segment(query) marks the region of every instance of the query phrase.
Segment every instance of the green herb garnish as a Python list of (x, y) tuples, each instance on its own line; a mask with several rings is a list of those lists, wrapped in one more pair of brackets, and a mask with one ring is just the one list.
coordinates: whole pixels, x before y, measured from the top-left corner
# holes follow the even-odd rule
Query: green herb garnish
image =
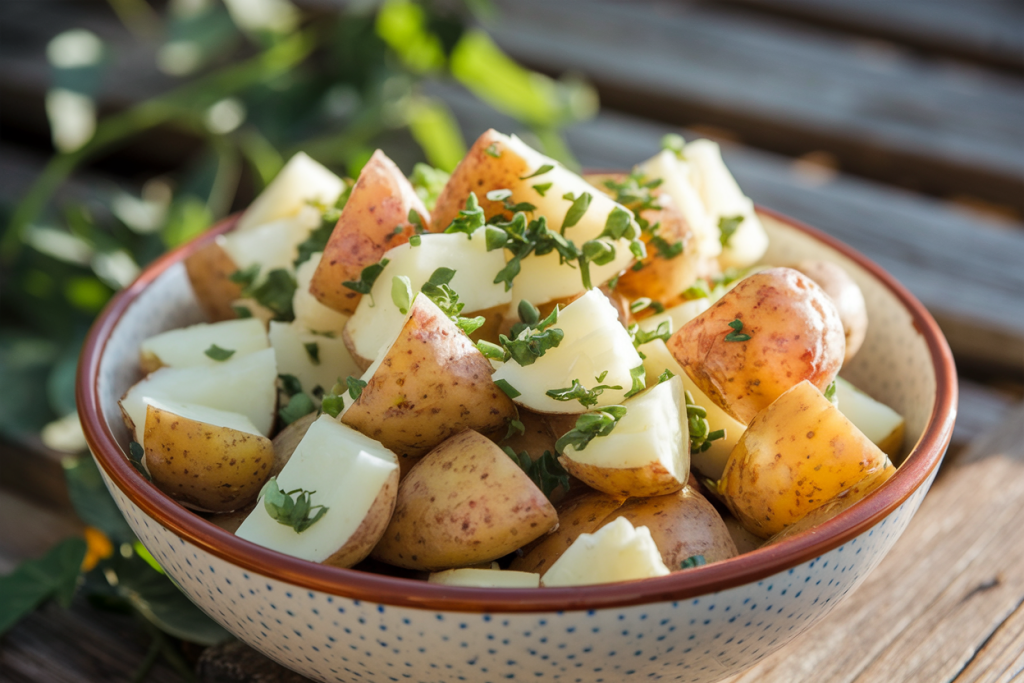
[(630, 312), (635, 314), (645, 309), (651, 305), (652, 301), (650, 298), (642, 297), (630, 303)]
[(428, 211), (434, 211), (437, 199), (450, 177), (447, 172), (424, 163), (416, 163), (409, 179), (416, 193), (424, 203)]
[(824, 397), (829, 401), (833, 403), (837, 403), (836, 394), (837, 388), (837, 384), (834, 379), (826, 389), (824, 393)]
[(583, 218), (591, 203), (593, 198), (590, 193), (584, 192), (577, 197), (569, 193), (563, 195), (563, 199), (573, 201), (565, 216), (560, 231), (563, 236), (568, 228), (575, 226)]
[(723, 247), (728, 247), (732, 237), (744, 220), (743, 214), (730, 217), (721, 217), (718, 222), (718, 226), (720, 230), (720, 242)]
[(642, 363), (641, 365), (631, 369), (630, 373), (632, 384), (630, 391), (625, 394), (624, 399), (627, 399), (639, 393), (645, 389), (645, 369)]
[(502, 440), (507, 440), (513, 436), (525, 434), (525, 426), (519, 419), (510, 420), (506, 434)]
[(480, 340), (476, 344), (478, 350), (487, 358), (492, 360), (503, 361), (506, 359), (506, 350), (501, 346), (484, 340)]
[(505, 446), (503, 450), (529, 477), (543, 493), (546, 497), (550, 498), (553, 491), (560, 486), (567, 492), (569, 485), (569, 475), (559, 462), (557, 456), (549, 451), (544, 451), (543, 456), (533, 461), (527, 451), (522, 451), (517, 454), (512, 448)]
[(680, 563), (680, 569), (686, 569), (703, 566), (707, 564), (705, 557), (701, 554), (694, 555), (687, 558)]
[(660, 257), (665, 260), (671, 260), (681, 255), (684, 250), (684, 244), (681, 239), (671, 244), (661, 236), (656, 235), (650, 238), (650, 242), (656, 249)]
[(143, 462), (145, 452), (142, 445), (132, 440), (129, 445), (128, 459), (132, 466), (148, 481), (153, 481)]
[(691, 450), (691, 453), (702, 453), (710, 449), (713, 441), (725, 438), (725, 430), (719, 430), (711, 431), (707, 418), (707, 411), (701, 406), (696, 404), (691, 393), (687, 390), (684, 394), (686, 405), (687, 417)]
[(204, 354), (215, 361), (224, 361), (230, 358), (235, 352), (235, 350), (226, 349), (222, 348), (215, 344), (211, 344), (209, 348), (204, 351)]
[(253, 317), (253, 314), (249, 307), (241, 305), (232, 305), (231, 307), (234, 312), (239, 319), (248, 319)]
[(470, 235), (485, 224), (485, 214), (482, 208), (479, 204), (478, 199), (475, 193), (471, 192), (466, 200), (465, 207), (459, 211), (458, 215), (444, 231), (446, 233), (463, 233)]
[(548, 190), (552, 187), (553, 183), (550, 182), (546, 183), (532, 185), (532, 187), (541, 197), (545, 197)]
[(399, 309), (400, 313), (404, 315), (408, 313), (413, 297), (410, 279), (406, 276), (393, 276), (391, 294), (392, 300)]
[(590, 389), (581, 384), (578, 379), (574, 379), (572, 385), (566, 388), (549, 390), (545, 392), (547, 396), (559, 401), (568, 401), (577, 400), (583, 407), (588, 408), (597, 405), (600, 395), (606, 390), (622, 390), (622, 385), (598, 385)]
[(314, 365), (320, 365), (319, 350), (319, 345), (315, 342), (308, 342), (303, 345), (310, 359), (310, 362)]
[(665, 369), (658, 378), (658, 384), (668, 381), (676, 375), (669, 370)]
[(594, 438), (605, 436), (611, 433), (617, 424), (627, 413), (626, 406), (614, 405), (605, 407), (599, 411), (584, 414), (578, 417), (574, 428), (560, 438), (556, 443), (556, 451), (562, 453), (570, 445), (577, 451), (583, 451)]
[(300, 380), (292, 374), (279, 374), (278, 377), (282, 383), (282, 390), (289, 396), (293, 396), (298, 393), (302, 392), (302, 386)]
[(545, 164), (540, 167), (533, 173), (526, 176), (520, 177), (520, 180), (524, 180), (536, 177), (544, 174), (554, 169), (554, 166), (550, 164)]
[(517, 390), (506, 380), (502, 379), (494, 380), (494, 384), (506, 394), (509, 398), (514, 399), (520, 396), (522, 394)]
[(727, 324), (733, 331), (729, 333), (725, 336), (725, 340), (731, 342), (744, 342), (751, 339), (751, 335), (742, 332), (744, 326), (741, 320), (738, 318)]
[(420, 246), (422, 242), (422, 239), (420, 235), (411, 235), (409, 241), (410, 245), (414, 247)]
[(298, 533), (303, 532), (323, 517), (329, 509), (322, 505), (311, 505), (311, 497), (317, 491), (308, 491), (298, 488), (288, 492), (282, 492), (275, 477), (271, 477), (260, 491), (260, 495), (263, 499), (264, 507), (269, 516), (280, 524), (291, 527)]
[(278, 415), (285, 424), (289, 424), (314, 411), (315, 406), (309, 395), (303, 392), (299, 392), (291, 396), (286, 406), (282, 408), (278, 411)]
[(637, 348), (656, 339), (660, 339), (666, 343), (671, 336), (671, 322), (668, 320), (662, 320), (654, 330), (648, 331), (641, 329), (639, 324), (635, 323), (627, 329), (633, 341), (634, 347)]
[(342, 285), (360, 294), (369, 295), (375, 282), (390, 261), (389, 259), (383, 258), (380, 262), (373, 264), (362, 269), (359, 281), (343, 281)]
[(346, 378), (345, 382), (347, 386), (349, 395), (352, 400), (358, 400), (361, 396), (363, 389), (367, 386), (367, 382), (351, 376)]
[(661, 141), (661, 146), (663, 150), (669, 151), (675, 154), (677, 158), (682, 159), (684, 158), (685, 141), (681, 135), (676, 134), (666, 134)]
[(494, 158), (501, 158), (501, 151), (497, 148), (497, 143), (493, 143), (484, 149), (486, 154)]

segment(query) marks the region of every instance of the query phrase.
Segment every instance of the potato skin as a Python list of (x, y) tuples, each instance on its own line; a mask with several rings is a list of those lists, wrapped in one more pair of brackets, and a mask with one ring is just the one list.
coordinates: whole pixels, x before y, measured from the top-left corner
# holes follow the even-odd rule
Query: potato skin
[(762, 538), (767, 538), (779, 533), (831, 499), (855, 488), (866, 480), (881, 483), (894, 471), (888, 457), (865, 436), (808, 381), (803, 381), (785, 393), (752, 420), (731, 454), (719, 486), (728, 507), (747, 530)]
[(682, 241), (683, 251), (673, 258), (665, 258), (651, 242), (653, 236), (646, 234), (642, 235), (648, 254), (640, 263), (640, 269), (629, 268), (620, 277), (615, 290), (632, 300), (647, 297), (664, 305), (669, 304), (703, 272), (696, 236), (681, 212), (671, 204), (668, 195), (661, 194), (659, 198), (662, 209), (644, 211), (642, 216), (653, 225), (660, 223), (661, 227), (656, 235), (672, 245)]
[(523, 555), (513, 560), (509, 567), (513, 570), (539, 573), (543, 574), (581, 534), (594, 532), (605, 519), (623, 505), (626, 499), (582, 487), (572, 491), (558, 506), (558, 526), (553, 532), (540, 538), (533, 544), (525, 547)]
[[(432, 232), (443, 232), (458, 215), (470, 193), (474, 192), (487, 218), (504, 213), (503, 203), (487, 200), (486, 193), (496, 189), (513, 188), (520, 183), (520, 177), (526, 174), (528, 168), (526, 163), (519, 155), (509, 152), (503, 154), (504, 147), (503, 136), (492, 128), (482, 134), (452, 173), (448, 182), (437, 199), (430, 223)], [(493, 156), (487, 151), (494, 144), (499, 156)]]
[[(787, 390), (807, 379), (823, 392), (838, 374), (845, 352), (845, 335), (836, 307), (821, 288), (803, 274), (788, 268), (773, 268), (750, 275), (708, 309), (678, 330), (667, 342), (668, 348), (690, 378), (706, 395), (739, 421), (745, 424)], [(727, 341), (725, 337), (734, 331), (728, 324), (738, 319), (744, 324), (741, 333), (752, 337), (746, 341)]]
[(228, 278), (239, 269), (224, 249), (216, 241), (211, 241), (198, 250), (189, 255), (184, 261), (185, 269), (198, 302), (210, 322), (215, 322), (238, 318), (232, 304), (242, 296), (242, 287)]
[(866, 306), (862, 291), (845, 270), (837, 264), (826, 261), (805, 260), (792, 267), (804, 274), (818, 284), (832, 300), (835, 304), (844, 328), (846, 343), (844, 364), (849, 362), (861, 347), (866, 336), (868, 321)]
[(375, 559), (404, 568), (433, 571), (473, 565), (497, 559), (530, 542), (554, 528), (559, 523), (554, 507), (512, 459), (487, 438), (471, 430), (465, 430), (442, 443), (416, 464), (401, 482), (394, 514), (383, 536), (371, 554)]
[(379, 492), (363, 520), (343, 546), (321, 563), (343, 568), (352, 567), (366, 558), (383, 535), (390, 522), (395, 508), (399, 483), (399, 471), (395, 469)]
[(380, 261), (387, 250), (407, 242), (415, 232), (415, 226), (407, 220), (411, 210), (419, 214), (424, 225), (430, 225), (430, 215), (409, 182), (394, 163), (378, 149), (363, 168), (324, 250), (324, 254), (310, 282), (310, 292), (323, 304), (337, 311), (347, 314), (353, 314), (361, 298), (361, 294), (342, 285), (346, 281), (358, 281), (364, 268)]
[(342, 417), (341, 421), (378, 441), (397, 454), (404, 475), (416, 460), (448, 438), (468, 428), (487, 434), (505, 429), (507, 424), (516, 414), (515, 406), (505, 393), (491, 381), (492, 366), (467, 337), (425, 297), (418, 297), (402, 331), (363, 390), (360, 397)]
[(659, 462), (652, 462), (640, 467), (619, 468), (603, 467), (577, 461), (566, 455), (561, 455), (558, 460), (570, 474), (592, 488), (611, 495), (648, 497), (661, 496), (676, 492), (683, 488), (685, 481), (680, 481)]
[(273, 464), (268, 477), (276, 477), (282, 471), (300, 442), (313, 423), (319, 417), (318, 412), (314, 411), (285, 426), (272, 440), (273, 454)]
[(687, 487), (671, 495), (643, 498), (631, 498), (600, 524), (601, 528), (619, 517), (625, 517), (634, 527), (646, 526), (661, 553), (663, 562), (673, 572), (682, 570), (681, 563), (691, 556), (703, 555), (708, 564), (736, 556), (739, 552), (722, 518), (712, 504), (692, 488)]
[(272, 442), (265, 437), (191, 420), (148, 405), (144, 434), (146, 465), (156, 486), (182, 504), (195, 509), (214, 512), (231, 512), (252, 503), (268, 477), (274, 458)]

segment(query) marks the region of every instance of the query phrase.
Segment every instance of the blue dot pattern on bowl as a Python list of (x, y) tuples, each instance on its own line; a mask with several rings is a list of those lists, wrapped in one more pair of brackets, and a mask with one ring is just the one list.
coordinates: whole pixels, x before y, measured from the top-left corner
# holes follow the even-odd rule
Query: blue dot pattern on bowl
[(242, 640), (291, 669), (319, 681), (467, 681), (472, 683), (517, 680), (611, 683), (627, 680), (656, 680), (707, 683), (744, 670), (820, 620), (877, 565), (905, 528), (926, 493), (930, 481), (884, 520), (855, 539), (811, 561), (758, 582), (688, 600), (609, 609), (538, 614), (443, 613), (371, 603), (312, 591), (238, 568), (182, 540), (137, 508), (107, 480), (115, 499), (135, 533), (185, 593), (208, 614)]

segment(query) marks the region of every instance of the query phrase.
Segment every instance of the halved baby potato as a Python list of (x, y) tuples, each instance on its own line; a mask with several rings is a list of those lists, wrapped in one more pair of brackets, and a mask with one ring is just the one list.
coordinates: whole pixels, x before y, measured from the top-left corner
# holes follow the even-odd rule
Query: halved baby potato
[(233, 305), (242, 295), (242, 285), (230, 280), (230, 276), (239, 270), (238, 266), (219, 243), (215, 239), (187, 256), (184, 262), (185, 269), (197, 301), (209, 321), (215, 322), (234, 319), (238, 317)]
[(845, 352), (845, 335), (835, 305), (818, 285), (802, 274), (789, 268), (771, 268), (747, 277), (708, 309), (673, 334), (666, 345), (689, 377), (700, 390), (741, 423), (746, 423), (788, 389), (805, 379), (824, 391), (838, 374)]
[(768, 407), (756, 415), (731, 454), (719, 485), (719, 490), (729, 508), (748, 530), (763, 538), (767, 538), (794, 524), (827, 501), (866, 482), (871, 483), (860, 488), (860, 495), (867, 495), (896, 471), (887, 456), (862, 433), (809, 381), (805, 380), (785, 392)]
[(253, 319), (230, 320), (209, 324), (199, 324), (167, 331), (146, 339), (140, 344), (140, 364), (144, 372), (149, 373), (165, 366), (175, 367), (212, 366), (224, 361), (221, 354), (229, 352), (228, 358), (239, 358), (253, 352), (268, 348), (269, 344), (266, 331), (260, 321)]
[(260, 433), (246, 416), (199, 405), (170, 401), (149, 400), (144, 425), (145, 465), (157, 487), (186, 506), (199, 510), (214, 512), (230, 512), (250, 504), (256, 497), (270, 473), (274, 458), (272, 442)]
[(829, 261), (805, 260), (792, 267), (817, 283), (834, 302), (843, 325), (846, 339), (846, 351), (843, 364), (848, 363), (855, 355), (862, 345), (866, 336), (868, 323), (866, 304), (862, 292), (857, 284), (843, 268), (837, 264)]
[(469, 566), (498, 559), (553, 529), (558, 523), (557, 514), (549, 501), (520, 467), (496, 445), (477, 432), (466, 430), (445, 441), (425, 456), (406, 474), (400, 486), (394, 515), (384, 535), (372, 552), (375, 559), (403, 568), (431, 571)]
[(419, 225), (430, 225), (430, 215), (410, 183), (390, 158), (377, 149), (362, 169), (327, 243), (323, 255), (309, 285), (309, 291), (323, 304), (341, 313), (354, 314), (362, 294), (342, 284), (347, 281), (359, 281), (363, 269), (378, 262), (389, 249), (408, 242), (416, 230), (409, 217), (412, 212), (419, 216)]
[(648, 529), (642, 526), (636, 529), (625, 517), (619, 517), (591, 534), (581, 534), (541, 577), (542, 584), (547, 587), (559, 587), (618, 582), (666, 575), (671, 572), (662, 560), (661, 554)]
[[(308, 492), (311, 505), (327, 508), (324, 516), (299, 532), (291, 525), (279, 522), (268, 512), (263, 497), (237, 530), (236, 535), (259, 545), (306, 560), (342, 567), (350, 567), (365, 559), (388, 525), (395, 503), (398, 486), (398, 468), (396, 456), (379, 443), (337, 422), (323, 414), (309, 428), (276, 480), (280, 490), (286, 493), (298, 490)], [(318, 511), (311, 510), (310, 518)]]
[(344, 181), (336, 175), (304, 153), (300, 152), (292, 157), (250, 205), (238, 220), (236, 231), (244, 232), (273, 221), (294, 216), (312, 203), (334, 205), (344, 189)]

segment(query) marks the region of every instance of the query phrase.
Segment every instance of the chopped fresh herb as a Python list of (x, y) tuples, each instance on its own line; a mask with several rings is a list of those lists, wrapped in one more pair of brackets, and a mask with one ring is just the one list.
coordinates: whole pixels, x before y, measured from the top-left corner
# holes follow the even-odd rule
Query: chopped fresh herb
[(411, 246), (416, 247), (420, 246), (422, 242), (422, 239), (420, 235), (411, 235), (409, 242)]
[(232, 305), (232, 309), (236, 315), (240, 319), (248, 319), (253, 317), (253, 313), (247, 306), (239, 305)]
[(342, 285), (361, 294), (368, 295), (371, 291), (374, 284), (381, 273), (390, 261), (384, 257), (380, 262), (373, 264), (362, 269), (359, 281), (344, 281)]
[(337, 418), (345, 406), (344, 395), (331, 393), (323, 397), (321, 407), (324, 413), (328, 414), (333, 418)]
[[(410, 224), (414, 226), (415, 236), (418, 236), (428, 231), (424, 225), (421, 215), (414, 209), (410, 209), (407, 216), (407, 219)], [(395, 228), (395, 234), (400, 234), (401, 230), (401, 225)]]
[(658, 202), (652, 191), (662, 184), (660, 179), (648, 181), (640, 171), (635, 170), (621, 181), (610, 179), (604, 182), (605, 187), (610, 190), (616, 202), (624, 206), (633, 213), (642, 233), (652, 235), (657, 233), (661, 223), (652, 224), (642, 215), (649, 210), (660, 210), (661, 206)]
[(204, 354), (215, 361), (224, 361), (230, 358), (235, 352), (235, 350), (225, 349), (220, 347), (215, 344), (211, 344), (209, 348), (204, 351)]
[(265, 280), (257, 285), (243, 288), (243, 297), (252, 299), (272, 312), (274, 320), (287, 322), (294, 319), (292, 303), (297, 286), (295, 279), (289, 271), (284, 269), (274, 269), (269, 272)]
[(617, 240), (626, 237), (632, 237), (635, 231), (632, 229), (633, 216), (627, 211), (617, 206), (612, 209), (607, 218), (604, 230), (602, 232), (602, 236), (606, 236)]
[(521, 177), (520, 176), (520, 180), (524, 180), (536, 177), (544, 174), (554, 169), (554, 166), (550, 164), (544, 164), (531, 174)]
[(563, 195), (563, 199), (571, 200), (572, 203), (566, 214), (561, 227), (560, 232), (563, 236), (568, 228), (575, 226), (583, 218), (591, 203), (593, 198), (590, 193), (584, 192), (577, 197), (570, 194)]
[(412, 173), (409, 179), (416, 193), (424, 203), (428, 211), (434, 211), (437, 199), (450, 177), (447, 172), (424, 163), (418, 163), (414, 165)]
[(703, 298), (709, 298), (711, 294), (705, 280), (701, 279), (697, 279), (693, 284), (681, 293), (681, 295), (684, 299), (693, 300)]
[(718, 226), (720, 230), (720, 242), (723, 247), (728, 247), (730, 240), (744, 220), (743, 214), (730, 217), (721, 217), (718, 222)]
[(638, 239), (633, 239), (630, 244), (630, 250), (636, 259), (641, 260), (647, 257), (647, 253), (646, 248), (643, 242)]
[(496, 189), (486, 193), (486, 197), (489, 201), (502, 202), (512, 196), (512, 191), (509, 189)]
[(485, 153), (494, 158), (501, 158), (501, 151), (497, 148), (497, 143), (493, 143), (484, 149)]
[(627, 329), (633, 341), (634, 346), (638, 348), (643, 345), (657, 339), (667, 342), (671, 334), (671, 320), (662, 320), (654, 330), (646, 331), (640, 328), (639, 324), (635, 323)]
[(403, 226), (399, 225), (393, 229), (393, 235), (397, 235), (401, 234), (404, 230)]
[(645, 389), (645, 369), (642, 363), (640, 365), (631, 369), (630, 373), (632, 384), (630, 391), (625, 394), (624, 398), (627, 399), (639, 393)]
[(494, 381), (494, 384), (506, 394), (509, 398), (514, 399), (520, 396), (522, 394), (504, 379), (499, 379)]
[(145, 452), (142, 445), (132, 440), (129, 445), (129, 449), (128, 458), (133, 467), (148, 481), (152, 481), (151, 476), (144, 466), (144, 459)]
[(630, 309), (631, 313), (637, 313), (647, 308), (651, 305), (652, 301), (650, 298), (645, 297), (641, 297), (634, 301), (630, 305)]
[(705, 557), (701, 554), (697, 554), (689, 557), (680, 562), (680, 569), (686, 569), (704, 566), (707, 564)]
[(633, 272), (638, 272), (644, 268), (645, 264), (639, 261), (632, 265), (631, 270)]
[(311, 392), (314, 397), (318, 399), (323, 399), (325, 392), (323, 387), (318, 384), (314, 386)]
[(685, 141), (683, 137), (677, 134), (666, 134), (661, 141), (661, 145), (662, 149), (672, 152), (680, 159), (684, 158)]
[(352, 400), (358, 400), (361, 396), (363, 389), (367, 386), (367, 382), (351, 376), (345, 379), (349, 395)]
[(478, 199), (475, 193), (471, 192), (466, 201), (465, 208), (461, 209), (458, 215), (445, 230), (445, 233), (464, 233), (470, 235), (485, 224), (485, 214), (482, 208), (479, 204)]
[(684, 394), (686, 406), (691, 453), (702, 453), (710, 449), (713, 441), (725, 438), (725, 430), (720, 430), (711, 431), (707, 418), (707, 411), (701, 406), (696, 404), (691, 393), (687, 390)]
[(651, 303), (651, 307), (655, 314), (660, 314), (665, 312), (665, 306), (661, 303), (656, 301)]
[(313, 365), (320, 365), (319, 350), (319, 345), (315, 342), (304, 343), (304, 347)]
[(564, 332), (556, 327), (539, 332), (525, 332), (516, 338), (510, 339), (504, 335), (499, 335), (500, 344), (507, 350), (505, 360), (512, 359), (522, 366), (532, 365), (538, 358), (544, 356), (546, 351), (559, 345), (564, 337)]
[(276, 477), (271, 477), (260, 491), (260, 495), (263, 499), (265, 509), (272, 519), (283, 525), (292, 527), (297, 533), (303, 532), (323, 517), (329, 509), (322, 505), (311, 505), (311, 497), (317, 491), (307, 491), (301, 488), (286, 492), (281, 491)]
[(588, 408), (597, 405), (599, 396), (606, 390), (622, 390), (622, 385), (599, 385), (589, 389), (584, 386), (575, 378), (572, 384), (569, 388), (547, 390), (546, 395), (558, 401), (568, 401), (577, 400), (583, 407)]
[(525, 426), (519, 419), (512, 419), (509, 423), (507, 432), (503, 440), (506, 440), (516, 435), (525, 435)]
[(286, 406), (282, 408), (278, 411), (278, 415), (285, 424), (289, 424), (310, 413), (315, 410), (315, 406), (309, 395), (303, 392), (299, 392), (291, 396)]
[(552, 187), (553, 183), (550, 182), (546, 183), (532, 185), (532, 187), (541, 197), (545, 197), (548, 190)]
[(505, 231), (490, 225), (485, 227), (485, 241), (487, 251), (492, 251), (498, 249), (504, 248), (509, 238)]
[(828, 400), (833, 403), (837, 403), (836, 390), (837, 392), (837, 385), (834, 379), (826, 389), (824, 393), (824, 397)]
[(611, 291), (614, 291), (618, 284), (621, 275), (617, 275), (606, 283), (607, 288)]
[(296, 268), (310, 258), (312, 254), (325, 251), (326, 246), (333, 231), (340, 218), (341, 212), (339, 208), (314, 204), (321, 212), (321, 219), (319, 225), (310, 231), (308, 237), (297, 246), (297, 256), (293, 263)]
[(484, 340), (480, 340), (476, 344), (479, 351), (488, 359), (500, 361), (504, 361), (506, 356), (506, 350), (501, 346)]
[(656, 235), (650, 238), (650, 242), (657, 250), (659, 256), (665, 260), (671, 260), (681, 255), (684, 250), (684, 244), (682, 240), (678, 240), (671, 244), (659, 235)]
[(607, 375), (609, 371), (605, 370), (599, 375), (595, 377), (596, 382), (601, 383), (599, 382), (603, 382)]
[(511, 447), (503, 447), (504, 452), (521, 468), (545, 495), (549, 498), (554, 490), (560, 486), (567, 491), (569, 487), (569, 475), (559, 462), (557, 456), (549, 451), (544, 451), (543, 455), (536, 460), (532, 460), (528, 452), (523, 450), (517, 454)]
[(241, 285), (243, 289), (251, 287), (255, 282), (259, 274), (260, 270), (259, 264), (254, 264), (244, 269), (237, 270), (228, 277), (230, 281)]
[(278, 377), (281, 381), (282, 385), (282, 390), (289, 396), (293, 396), (303, 391), (301, 381), (293, 375), (289, 374), (279, 374)]
[(477, 316), (472, 318), (460, 316), (455, 320), (455, 323), (467, 336), (472, 334), (486, 323), (486, 319), (482, 316)]
[(669, 370), (665, 369), (658, 378), (658, 382), (659, 384), (669, 380), (676, 375)]
[(404, 315), (409, 311), (413, 297), (412, 289), (410, 279), (406, 276), (399, 275), (392, 278), (392, 283), (391, 296), (394, 303), (399, 309), (400, 313)]
[(751, 335), (742, 332), (744, 326), (741, 320), (737, 318), (727, 325), (734, 330), (726, 335), (725, 340), (731, 342), (744, 342), (751, 339)]
[(584, 414), (578, 417), (573, 429), (557, 440), (555, 447), (557, 452), (563, 453), (568, 446), (572, 446), (575, 451), (583, 451), (594, 438), (605, 436), (611, 433), (617, 424), (627, 414), (627, 407), (619, 405), (605, 407), (599, 411)]

